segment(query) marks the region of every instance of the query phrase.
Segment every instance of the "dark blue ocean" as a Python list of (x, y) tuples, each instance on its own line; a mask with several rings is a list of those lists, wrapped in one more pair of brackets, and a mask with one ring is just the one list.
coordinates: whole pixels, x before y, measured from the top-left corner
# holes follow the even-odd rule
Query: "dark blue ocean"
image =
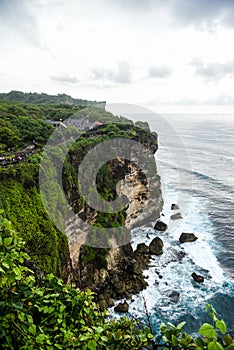
[[(158, 234), (164, 240), (164, 254), (152, 260), (150, 269), (144, 273), (148, 278), (149, 287), (139, 295), (133, 297), (134, 301), (130, 306), (130, 313), (143, 320), (145, 313), (142, 295), (145, 297), (155, 335), (161, 322), (175, 322), (186, 321), (186, 331), (193, 333), (197, 332), (202, 322), (209, 320), (205, 311), (206, 304), (210, 302), (215, 308), (219, 316), (225, 320), (232, 335), (234, 335), (234, 115), (181, 115), (171, 114), (158, 116), (154, 114), (147, 114), (144, 119), (148, 121), (152, 130), (157, 132), (159, 137), (159, 149), (156, 155), (157, 168), (161, 178), (164, 202), (163, 216), (162, 220), (169, 225), (167, 232)], [(151, 240), (156, 234), (153, 227), (141, 227), (133, 230), (133, 246), (142, 241), (149, 244), (150, 240), (145, 237), (147, 233)], [(198, 240), (192, 243), (180, 244), (178, 240), (181, 232), (192, 232), (198, 236)], [(190, 275), (194, 272), (205, 276), (205, 282), (201, 284), (195, 283)], [(172, 221), (169, 216), (179, 211), (184, 219)], [(172, 203), (177, 203), (181, 209), (172, 212), (170, 207)], [(182, 260), (177, 259), (179, 252), (187, 253)], [(173, 294), (178, 296), (173, 298)]]

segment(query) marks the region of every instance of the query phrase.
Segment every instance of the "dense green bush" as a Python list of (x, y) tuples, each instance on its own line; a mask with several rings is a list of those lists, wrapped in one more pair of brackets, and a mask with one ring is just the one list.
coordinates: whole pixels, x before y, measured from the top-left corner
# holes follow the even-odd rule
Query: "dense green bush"
[(30, 258), (24, 251), (24, 242), (12, 229), (11, 224), (7, 219), (0, 217), (0, 343), (2, 349), (11, 349), (28, 350), (39, 349), (43, 350), (64, 349), (90, 350), (103, 349), (141, 349), (150, 343), (152, 336), (148, 327), (142, 331), (137, 329), (133, 321), (122, 317), (119, 321), (108, 321), (106, 311), (102, 313), (93, 301), (93, 294), (90, 290), (82, 291), (63, 284), (61, 280), (51, 274), (46, 277), (37, 278), (37, 283), (32, 272), (23, 263)]
[[(90, 107), (86, 107), (86, 105), (77, 105), (73, 104), (59, 103), (59, 97), (57, 104), (49, 104), (53, 99), (51, 100), (49, 95), (41, 94), (28, 94), (29, 98), (33, 96), (37, 99), (43, 98), (41, 99), (47, 98), (43, 104), (33, 104), (31, 100), (24, 99), (25, 95), (23, 93), (22, 98), (9, 100), (6, 95), (5, 101), (0, 101), (0, 151), (5, 151), (9, 148), (17, 149), (35, 141), (40, 144), (45, 144), (51, 134), (54, 130), (54, 126), (44, 122), (49, 119), (54, 120), (63, 120), (73, 116), (74, 119), (88, 118), (90, 122), (99, 121), (105, 123), (127, 123), (132, 124), (132, 122), (124, 117), (119, 116), (115, 116), (101, 108)], [(70, 128), (63, 130), (63, 137), (67, 133), (71, 132)]]
[[(5, 179), (0, 182), (0, 209), (4, 209), (4, 215), (11, 221), (14, 228), (26, 242), (25, 249), (31, 256), (35, 264), (45, 273), (52, 273), (52, 272), (58, 276), (65, 276), (65, 269), (70, 260), (67, 240), (66, 236), (53, 225), (44, 208), (38, 188), (34, 186), (32, 173), (30, 177), (30, 170), (31, 168), (28, 163), (21, 175), (18, 172), (18, 181), (11, 179)], [(30, 180), (33, 186), (29, 188)]]

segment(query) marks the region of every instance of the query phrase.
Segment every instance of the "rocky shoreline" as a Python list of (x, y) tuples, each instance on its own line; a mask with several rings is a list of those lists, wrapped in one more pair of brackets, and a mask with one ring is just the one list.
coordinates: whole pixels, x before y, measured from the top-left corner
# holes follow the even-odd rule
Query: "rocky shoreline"
[[(96, 270), (96, 277), (93, 279), (98, 282), (92, 287), (93, 292), (95, 292), (95, 299), (101, 309), (115, 306), (114, 311), (124, 313), (128, 312), (129, 306), (132, 300), (133, 295), (137, 295), (143, 290), (147, 288), (148, 284), (147, 279), (149, 278), (145, 274), (149, 267), (154, 265), (156, 274), (158, 279), (162, 278), (160, 268), (155, 261), (155, 257), (163, 254), (163, 250), (164, 244), (159, 235), (166, 232), (168, 226), (159, 218), (154, 225), (155, 236), (148, 245), (142, 242), (138, 244), (134, 251), (131, 244), (118, 248), (119, 252), (122, 256), (114, 267), (108, 270)], [(190, 243), (196, 241), (198, 238), (195, 234), (191, 233), (182, 232), (178, 241), (178, 243), (181, 247), (186, 243)], [(164, 264), (168, 264), (173, 261), (181, 261), (187, 255), (183, 250), (179, 251), (173, 250), (168, 260)], [(196, 283), (204, 283), (204, 277), (194, 272), (191, 276)], [(180, 296), (178, 292), (172, 290), (169, 296), (172, 302), (178, 302)], [(158, 281), (155, 279), (155, 288), (157, 288)], [(119, 299), (120, 302), (116, 304)]]

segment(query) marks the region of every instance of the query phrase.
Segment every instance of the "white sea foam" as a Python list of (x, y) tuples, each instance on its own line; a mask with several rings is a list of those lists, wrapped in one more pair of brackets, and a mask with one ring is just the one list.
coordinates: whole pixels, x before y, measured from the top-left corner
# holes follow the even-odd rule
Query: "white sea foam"
[[(233, 285), (226, 275), (217, 259), (222, 251), (222, 242), (216, 236), (218, 227), (214, 218), (217, 219), (231, 231), (230, 222), (225, 215), (220, 215), (232, 205), (232, 194), (233, 178), (232, 174), (233, 154), (233, 139), (224, 139), (220, 134), (220, 128), (215, 128), (211, 138), (217, 134), (217, 138), (211, 142), (207, 141), (206, 129), (201, 127), (187, 129), (184, 121), (181, 130), (188, 151), (192, 166), (196, 173), (191, 172), (191, 167), (181, 166), (170, 149), (175, 149), (177, 158), (182, 156), (181, 144), (176, 142), (167, 131), (159, 133), (160, 139), (164, 142), (164, 135), (170, 144), (167, 148), (162, 142), (156, 156), (158, 171), (162, 176), (162, 182), (163, 196), (165, 205), (162, 213), (166, 215), (160, 218), (169, 225), (167, 232), (158, 232), (153, 229), (153, 224), (149, 227), (137, 228), (132, 231), (132, 243), (134, 250), (138, 243), (146, 242), (147, 246), (156, 235), (160, 236), (164, 242), (164, 253), (160, 256), (156, 256), (152, 259), (150, 268), (144, 272), (148, 282), (149, 286), (138, 295), (133, 296), (134, 301), (130, 304), (129, 312), (140, 319), (145, 318), (145, 311), (142, 296), (144, 296), (149, 311), (153, 320), (153, 324), (159, 325), (162, 320), (176, 321), (181, 317), (186, 318), (189, 314), (199, 321), (201, 314), (205, 309), (205, 304), (211, 300), (221, 301), (221, 298), (230, 303), (229, 298), (225, 299), (226, 295), (233, 297)], [(179, 237), (182, 232), (191, 232), (198, 236), (197, 242), (180, 244)], [(193, 272), (203, 275), (205, 279), (204, 283), (198, 284), (190, 277)], [(178, 211), (183, 215), (183, 220), (170, 221), (170, 216)], [(181, 208), (177, 211), (171, 211), (170, 207), (172, 203), (178, 203)], [(175, 260), (179, 252), (185, 252), (186, 256), (181, 261)], [(155, 131), (159, 131), (156, 121), (152, 121), (151, 125)], [(223, 318), (227, 313), (229, 321), (233, 315), (228, 314), (229, 310), (224, 310)], [(221, 130), (222, 132), (231, 131), (230, 127)], [(220, 218), (216, 216), (219, 212)]]
[[(187, 214), (183, 220), (170, 221), (170, 215), (180, 211), (183, 216), (183, 204), (181, 204), (180, 210), (173, 211), (169, 208), (171, 204), (177, 196), (176, 192), (166, 193), (167, 201), (164, 210), (164, 215), (161, 219), (168, 224), (168, 228), (167, 232), (158, 232), (153, 229), (153, 223), (148, 227), (135, 228), (132, 232), (132, 245), (135, 250), (138, 244), (144, 242), (148, 245), (155, 236), (159, 236), (164, 242), (164, 253), (160, 256), (155, 256), (151, 259), (150, 268), (143, 273), (147, 277), (148, 287), (138, 295), (133, 296), (134, 301), (130, 304), (129, 313), (139, 318), (145, 314), (143, 296), (146, 301), (147, 307), (150, 313), (158, 314), (158, 321), (163, 317), (175, 320), (188, 310), (195, 310), (198, 305), (204, 304), (218, 291), (222, 291), (222, 286), (225, 281), (224, 273), (217, 260), (215, 253), (216, 244), (212, 232), (212, 225), (201, 204), (196, 198), (192, 198)], [(198, 237), (198, 241), (191, 243), (179, 244), (179, 237), (182, 232), (194, 232)], [(190, 275), (194, 272), (205, 276), (205, 282), (202, 284), (195, 283)], [(182, 260), (178, 259), (179, 254), (185, 252), (186, 256)]]

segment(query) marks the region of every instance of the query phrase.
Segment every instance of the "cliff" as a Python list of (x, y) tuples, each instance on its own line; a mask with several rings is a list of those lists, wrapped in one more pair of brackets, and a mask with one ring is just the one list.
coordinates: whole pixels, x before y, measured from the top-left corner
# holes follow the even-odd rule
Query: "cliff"
[[(70, 179), (66, 187), (67, 197), (72, 208), (85, 223), (108, 228), (113, 227), (113, 223), (126, 227), (129, 237), (125, 244), (118, 244), (119, 236), (109, 234), (107, 240), (108, 244), (103, 247), (95, 246), (95, 241), (90, 247), (88, 231), (76, 229), (74, 232), (75, 222), (69, 221), (66, 230), (76, 283), (81, 288), (90, 287), (97, 292), (100, 305), (107, 306), (107, 300), (117, 299), (139, 291), (146, 287), (142, 272), (148, 262), (146, 257), (143, 262), (141, 257), (133, 252), (130, 242), (131, 238), (130, 233), (131, 228), (153, 221), (159, 218), (163, 203), (159, 176), (157, 172), (154, 155), (158, 148), (157, 135), (136, 126), (126, 125), (114, 125), (103, 126), (83, 136), (93, 147), (96, 142), (102, 142), (100, 135), (106, 139), (113, 138), (113, 130), (115, 130), (115, 138), (122, 137), (142, 145), (145, 155), (141, 156), (139, 167), (137, 150), (129, 146), (128, 159), (119, 158), (110, 160), (100, 170), (97, 177), (97, 187), (101, 195), (105, 195), (105, 199), (110, 201), (119, 196), (127, 196), (127, 204), (122, 211), (114, 214), (102, 213), (92, 208), (86, 203), (82, 202), (76, 178), (77, 174), (74, 170), (78, 168), (89, 147), (82, 148), (82, 139), (77, 143), (69, 153), (69, 164), (71, 165), (70, 174), (65, 177)], [(101, 301), (103, 297), (103, 288), (109, 290), (109, 294), (105, 294), (105, 302)], [(147, 167), (150, 158), (149, 153), (154, 161)]]
[[(52, 272), (66, 280), (75, 280), (76, 284), (82, 288), (91, 287), (96, 290), (100, 290), (100, 284), (118, 289), (109, 295), (114, 298), (119, 298), (127, 289), (129, 294), (132, 290), (139, 291), (146, 286), (142, 273), (143, 267), (142, 262), (135, 263), (136, 258), (130, 244), (130, 228), (157, 219), (162, 208), (162, 199), (160, 185), (160, 179), (157, 173), (154, 156), (158, 146), (157, 135), (147, 130), (125, 122), (121, 124), (105, 124), (84, 134), (73, 144), (68, 153), (63, 166), (63, 188), (70, 206), (84, 225), (77, 229), (74, 220), (69, 219), (64, 223), (66, 235), (53, 225), (43, 205), (40, 193), (38, 174), (40, 169), (41, 153), (39, 149), (25, 161), (0, 168), (0, 206), (4, 211), (4, 215), (12, 221), (13, 226), (20, 234), (26, 242), (26, 249), (30, 254), (35, 265), (45, 273)], [(126, 205), (117, 212), (104, 213), (88, 205), (80, 192), (78, 180), (78, 169), (86, 154), (98, 144), (111, 140), (118, 143), (120, 139), (128, 142), (130, 146), (125, 148), (126, 156), (117, 154), (115, 158), (110, 158), (99, 170), (97, 176), (97, 191), (105, 201), (110, 203), (119, 197), (127, 197)], [(47, 183), (50, 196), (50, 203), (54, 211), (54, 215), (59, 221), (61, 218), (59, 203), (63, 199), (56, 194), (58, 184), (51, 182)], [(97, 247), (99, 237), (94, 235), (90, 236), (86, 228), (87, 224), (98, 229), (114, 229), (111, 234), (106, 235), (103, 247)], [(118, 287), (123, 282), (110, 279), (113, 274), (123, 276), (128, 283), (128, 288)], [(50, 148), (52, 154), (59, 159), (61, 148), (56, 144)], [(139, 157), (139, 151), (134, 145), (143, 145)], [(112, 149), (116, 150), (114, 143)], [(50, 170), (56, 172), (55, 168)]]

